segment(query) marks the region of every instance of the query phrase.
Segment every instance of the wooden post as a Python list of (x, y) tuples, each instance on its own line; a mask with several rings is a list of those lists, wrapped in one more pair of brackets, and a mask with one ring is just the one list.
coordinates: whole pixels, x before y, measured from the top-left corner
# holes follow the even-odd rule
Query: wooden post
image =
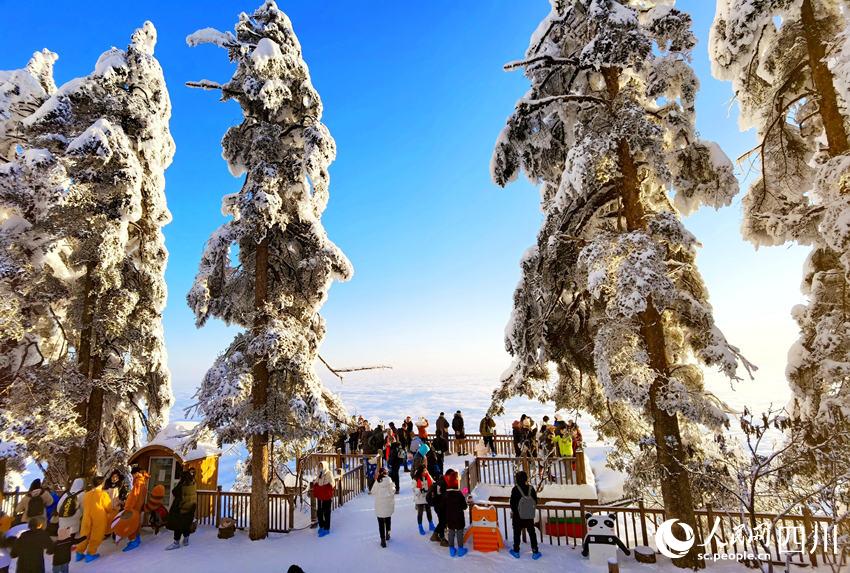
[(215, 526), (217, 529), (220, 525), (221, 515), (221, 495), (222, 489), (221, 485), (216, 485), (215, 502)]
[(578, 485), (584, 485), (587, 483), (586, 472), (585, 459), (582, 448), (578, 448), (576, 452), (576, 481)]
[(336, 465), (337, 469), (341, 470), (345, 471), (344, 470), (341, 453), (337, 452), (336, 457)]
[(318, 526), (317, 519), (317, 513), (316, 500), (314, 496), (310, 493), (310, 502), (311, 524), (310, 528), (315, 528)]
[(649, 545), (648, 540), (647, 526), (646, 521), (647, 517), (645, 511), (645, 507), (643, 499), (639, 499), (638, 503), (641, 526), (642, 543), (645, 547)]
[(469, 489), (469, 465), (470, 465), (468, 460), (464, 460), (464, 467), (465, 467), (464, 471), (464, 475), (466, 479), (466, 484), (468, 491)]
[[(712, 503), (706, 503), (707, 521), (707, 532), (710, 532), (715, 518), (713, 511)], [(718, 552), (716, 538), (712, 535), (711, 544), (711, 549), (713, 553), (717, 554)], [(755, 544), (754, 549), (755, 551)]]
[(608, 562), (608, 573), (619, 573), (619, 567), (618, 563), (615, 558), (610, 558)]
[[(813, 531), (812, 514), (808, 507), (804, 506), (802, 511), (805, 536), (805, 541), (813, 539)], [(809, 557), (812, 567), (817, 567), (817, 546), (811, 551), (809, 553)], [(838, 555), (836, 557), (839, 561), (842, 557)], [(805, 551), (805, 542), (803, 548)]]
[(288, 511), (288, 530), (294, 529), (295, 509), (295, 495), (291, 495), (287, 497)]

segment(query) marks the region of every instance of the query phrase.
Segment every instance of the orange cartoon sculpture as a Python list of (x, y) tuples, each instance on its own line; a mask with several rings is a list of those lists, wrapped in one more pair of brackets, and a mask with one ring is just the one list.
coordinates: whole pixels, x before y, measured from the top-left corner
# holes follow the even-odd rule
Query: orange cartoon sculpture
[(129, 551), (137, 548), (140, 544), (141, 515), (144, 504), (149, 474), (134, 465), (131, 471), (133, 482), (132, 490), (127, 497), (124, 510), (116, 517), (112, 524), (112, 530), (115, 536), (130, 540), (123, 551)]
[(471, 526), (464, 536), (464, 543), (471, 537), (473, 541), (473, 549), (483, 552), (490, 552), (497, 551), (504, 547), (504, 543), (498, 526), (496, 509), (492, 506), (485, 506), (473, 505), (471, 512)]
[(85, 493), (83, 500), (83, 514), (79, 536), (88, 538), (76, 547), (77, 555), (76, 560), (80, 561), (84, 559), (88, 562), (94, 561), (100, 557), (97, 550), (108, 532), (109, 523), (108, 515), (112, 510), (112, 500), (108, 493), (103, 489), (104, 483), (102, 479), (95, 479), (97, 485)]

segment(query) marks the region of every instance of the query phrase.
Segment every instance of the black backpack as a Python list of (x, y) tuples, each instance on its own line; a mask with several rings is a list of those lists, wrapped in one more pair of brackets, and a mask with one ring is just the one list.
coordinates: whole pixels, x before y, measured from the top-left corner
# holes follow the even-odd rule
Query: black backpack
[(439, 486), (439, 481), (434, 481), (428, 490), (425, 497), (426, 503), (430, 506), (435, 506), (437, 499), (440, 495)]
[(64, 518), (73, 517), (76, 513), (79, 507), (78, 496), (80, 492), (67, 493), (60, 506), (57, 509), (56, 514), (60, 517)]
[(45, 514), (45, 505), (43, 499), (41, 498), (41, 494), (35, 496), (30, 496), (27, 506), (26, 515), (27, 518), (42, 516)]

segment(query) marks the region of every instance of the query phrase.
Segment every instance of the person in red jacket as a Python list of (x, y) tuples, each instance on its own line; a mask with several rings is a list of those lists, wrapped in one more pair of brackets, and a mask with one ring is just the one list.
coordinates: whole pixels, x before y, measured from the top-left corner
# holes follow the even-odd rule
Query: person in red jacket
[(329, 533), (330, 525), (332, 501), (334, 493), (335, 483), (335, 479), (329, 468), (329, 463), (323, 460), (320, 464), (320, 470), (319, 474), (312, 484), (312, 493), (317, 502), (318, 537), (323, 537)]

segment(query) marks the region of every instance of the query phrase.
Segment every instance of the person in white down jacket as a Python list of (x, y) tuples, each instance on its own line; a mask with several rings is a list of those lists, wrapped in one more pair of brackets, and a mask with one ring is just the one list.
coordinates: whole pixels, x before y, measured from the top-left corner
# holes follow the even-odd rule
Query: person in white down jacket
[(387, 478), (388, 474), (386, 468), (382, 467), (378, 470), (377, 480), (373, 487), (372, 492), (375, 503), (375, 512), (378, 522), (381, 547), (387, 547), (387, 542), (390, 538), (391, 524), (391, 517), (394, 511), (395, 503), (395, 486), (391, 479)]

